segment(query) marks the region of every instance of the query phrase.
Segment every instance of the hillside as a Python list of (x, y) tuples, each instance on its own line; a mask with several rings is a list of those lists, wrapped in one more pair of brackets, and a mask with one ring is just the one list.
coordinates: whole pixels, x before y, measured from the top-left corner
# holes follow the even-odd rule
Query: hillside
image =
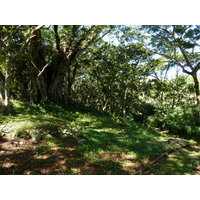
[(52, 104), (38, 105), (34, 105), (30, 106), (29, 104), (17, 101), (12, 102), (15, 112), (9, 116), (0, 116), (0, 174), (65, 174), (69, 175), (84, 174), (114, 174), (132, 174), (200, 174), (200, 145), (192, 140), (187, 140), (175, 137), (168, 133), (159, 131), (141, 124), (133, 123), (126, 125), (119, 123), (117, 119), (107, 114), (82, 106), (74, 105), (69, 109)]

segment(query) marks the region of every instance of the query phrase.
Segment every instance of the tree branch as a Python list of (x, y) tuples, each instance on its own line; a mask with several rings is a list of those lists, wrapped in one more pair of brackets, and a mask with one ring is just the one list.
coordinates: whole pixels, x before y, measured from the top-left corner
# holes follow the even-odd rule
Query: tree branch
[(171, 35), (174, 40), (175, 41), (183, 56), (187, 64), (191, 69), (192, 71), (194, 69), (191, 63), (190, 62), (188, 57), (185, 51), (182, 47), (180, 43), (178, 38), (176, 38), (174, 30), (174, 26), (173, 28), (173, 32), (170, 32), (170, 31), (166, 29), (161, 27), (162, 26), (156, 25), (156, 27), (164, 31), (170, 35)]
[(54, 30), (56, 42), (56, 48), (59, 53), (60, 53), (61, 50), (60, 45), (60, 38), (58, 32), (58, 25), (54, 25)]
[(50, 62), (46, 64), (43, 68), (39, 73), (37, 76), (38, 77), (43, 73), (46, 68), (50, 65), (51, 61), (50, 59)]

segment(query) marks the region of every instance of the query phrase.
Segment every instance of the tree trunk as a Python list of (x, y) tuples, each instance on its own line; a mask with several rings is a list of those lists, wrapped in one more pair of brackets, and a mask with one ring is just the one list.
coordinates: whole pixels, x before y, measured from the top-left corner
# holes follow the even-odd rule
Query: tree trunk
[(197, 74), (193, 74), (192, 76), (194, 81), (194, 87), (196, 95), (196, 101), (198, 106), (200, 107), (200, 96), (199, 83), (198, 79)]
[(66, 65), (65, 58), (59, 55), (57, 55), (53, 60), (52, 64), (47, 68), (46, 73), (47, 92), (48, 99), (52, 102), (60, 104), (65, 104), (66, 98), (65, 85), (66, 69)]
[(66, 100), (68, 102), (66, 102), (68, 106), (70, 104), (71, 98), (71, 90), (72, 86), (71, 75), (71, 66), (68, 66), (68, 71), (67, 69), (68, 74), (67, 81), (67, 90), (66, 95), (67, 93)]
[(11, 68), (10, 57), (8, 61), (7, 60), (6, 73), (5, 78), (4, 93), (4, 113), (7, 115), (9, 115), (11, 111), (10, 106), (10, 78)]
[[(4, 91), (4, 86), (2, 86), (6, 84), (4, 83), (5, 79), (5, 76), (4, 78), (3, 74), (1, 78), (0, 76), (1, 79), (2, 78), (2, 80), (0, 79), (0, 106), (3, 106), (4, 102), (3, 104), (4, 98), (4, 93), (3, 95)], [(0, 73), (0, 75), (1, 75), (1, 74)]]
[(48, 100), (47, 85), (47, 75), (45, 70), (42, 74), (38, 73), (41, 72), (46, 64), (45, 57), (44, 49), (43, 48), (42, 39), (41, 30), (38, 30), (33, 33), (35, 34), (33, 39), (31, 40), (30, 45), (29, 55), (31, 60), (31, 63), (34, 67), (36, 71), (33, 72), (33, 77), (31, 81), (31, 91), (29, 95), (30, 99), (30, 103), (32, 101), (35, 103), (45, 102)]
[(127, 93), (127, 89), (125, 85), (124, 92), (122, 103), (122, 109), (123, 119), (123, 123), (126, 124), (126, 118), (127, 112), (126, 114), (127, 110), (126, 107)]
[(0, 114), (3, 110), (4, 104), (3, 92), (0, 87)]

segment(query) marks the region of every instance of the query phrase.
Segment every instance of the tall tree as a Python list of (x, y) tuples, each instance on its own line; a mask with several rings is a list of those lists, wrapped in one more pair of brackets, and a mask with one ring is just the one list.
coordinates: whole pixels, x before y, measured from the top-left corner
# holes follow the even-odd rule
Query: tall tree
[[(45, 27), (41, 30), (37, 30), (36, 38), (32, 39), (29, 45), (29, 53), (31, 60), (32, 65), (37, 69), (38, 69), (38, 73), (36, 77), (36, 84), (33, 84), (38, 87), (41, 99), (41, 100), (46, 101), (48, 100), (57, 103), (65, 104), (69, 104), (71, 97), (71, 90), (74, 78), (75, 78), (77, 70), (76, 62), (78, 57), (90, 46), (95, 43), (103, 37), (110, 31), (112, 27), (108, 26), (77, 26), (73, 25), (69, 26), (61, 26), (55, 25), (47, 28)], [(43, 53), (48, 43), (51, 47), (51, 55), (47, 56), (47, 52)], [(44, 37), (50, 34), (50, 42)], [(49, 32), (44, 33), (44, 29), (48, 29)]]
[(4, 104), (9, 101), (9, 92), (10, 88), (9, 84), (10, 76), (9, 74), (11, 70), (14, 76), (12, 82), (17, 81), (14, 87), (19, 89), (20, 86), (21, 93), (32, 101), (37, 103), (43, 101), (52, 101), (52, 102), (65, 104), (70, 102), (72, 85), (76, 75), (77, 69), (76, 60), (90, 46), (94, 44), (112, 30), (113, 26), (88, 26), (80, 25), (60, 26), (56, 25), (52, 26), (31, 26), (1, 26), (1, 36), (0, 40), (3, 45), (1, 45), (1, 50), (4, 54), (1, 61), (6, 67), (3, 74), (4, 90)]
[(115, 42), (115, 44), (111, 44), (110, 42), (101, 41), (99, 45), (94, 48), (91, 48), (81, 56), (78, 60), (78, 65), (84, 66), (79, 72), (74, 87), (73, 86), (74, 91), (75, 99), (87, 105), (92, 106), (104, 111), (111, 112), (116, 112), (121, 115), (125, 119), (128, 114), (134, 113), (138, 112), (139, 108), (138, 104), (142, 103), (139, 98), (143, 91), (141, 88), (143, 84), (143, 80), (151, 71), (154, 66), (152, 63), (151, 56), (147, 50), (140, 44), (134, 43), (125, 43)]
[[(15, 79), (11, 72), (15, 70), (16, 61), (21, 59), (22, 55), (23, 55), (25, 50), (31, 41), (32, 40), (36, 37), (36, 32), (42, 28), (44, 26), (18, 26), (12, 25), (14, 26), (1, 26), (0, 35), (1, 48), (0, 50), (2, 54), (1, 55), (1, 64), (3, 63), (5, 69), (4, 70), (4, 93), (3, 97), (4, 99), (3, 101), (5, 113), (8, 114), (10, 113), (10, 101), (11, 81), (11, 76), (12, 78), (12, 82), (14, 78)], [(20, 71), (18, 71), (18, 73), (23, 73)]]
[(13, 59), (13, 51), (15, 50), (13, 41), (14, 35), (16, 28), (15, 26), (1, 26), (0, 35), (1, 50), (0, 48), (1, 56), (1, 63), (3, 63), (4, 67), (4, 76), (1, 72), (1, 78), (5, 80), (3, 80), (4, 86), (3, 85), (4, 90), (4, 94), (2, 95), (1, 93), (1, 103), (3, 106), (3, 112), (7, 115), (11, 114), (10, 113), (10, 82), (11, 70)]
[(193, 77), (194, 82), (194, 86), (196, 97), (196, 102), (200, 107), (200, 93), (199, 82), (197, 74), (200, 68), (200, 61), (199, 63), (200, 55), (200, 49), (199, 45), (200, 33), (200, 26), (182, 25), (156, 25), (152, 26), (144, 26), (151, 34), (151, 47), (154, 51), (156, 53), (163, 56), (168, 59), (168, 61), (175, 65), (177, 65), (182, 68), (183, 72)]

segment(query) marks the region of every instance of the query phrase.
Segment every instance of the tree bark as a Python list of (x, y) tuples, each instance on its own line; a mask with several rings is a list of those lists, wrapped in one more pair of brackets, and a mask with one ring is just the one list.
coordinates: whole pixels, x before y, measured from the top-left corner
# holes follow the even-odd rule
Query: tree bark
[(3, 93), (4, 91), (5, 79), (4, 75), (0, 72), (0, 105), (1, 107), (4, 103), (3, 104), (4, 98), (4, 94)]
[(198, 78), (196, 73), (192, 75), (194, 82), (194, 87), (196, 95), (196, 101), (198, 106), (200, 107), (200, 96), (199, 83)]
[(11, 113), (10, 104), (10, 81), (11, 65), (11, 61), (10, 59), (12, 58), (9, 58), (7, 62), (6, 71), (5, 79), (4, 92), (4, 111), (5, 115), (9, 115)]
[(71, 90), (72, 86), (71, 75), (71, 66), (68, 66), (68, 70), (66, 71), (68, 71), (67, 84), (67, 94), (66, 92), (67, 96), (67, 99), (66, 100), (68, 101), (66, 102), (68, 106), (69, 105), (71, 100)]
[[(66, 69), (66, 65), (65, 58), (62, 56), (57, 54), (53, 59), (51, 64), (50, 65), (46, 70), (46, 75), (47, 93), (48, 99), (52, 102), (60, 104), (64, 104), (65, 100), (65, 93), (64, 89), (65, 83)], [(43, 76), (45, 75), (43, 74), (42, 74)]]

